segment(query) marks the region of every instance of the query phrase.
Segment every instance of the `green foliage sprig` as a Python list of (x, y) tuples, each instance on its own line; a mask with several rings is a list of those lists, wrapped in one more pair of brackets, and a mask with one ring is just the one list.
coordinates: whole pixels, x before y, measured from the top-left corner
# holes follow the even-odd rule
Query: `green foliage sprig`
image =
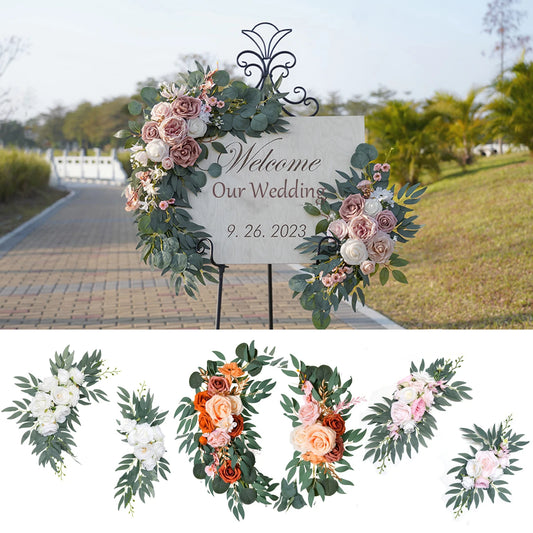
[[(104, 366), (100, 350), (90, 354), (86, 352), (78, 363), (74, 362), (74, 354), (67, 346), (62, 353), (55, 353), (54, 358), (49, 360), (51, 376), (43, 381), (30, 373), (29, 377), (15, 376), (16, 384), (27, 397), (12, 402), (15, 404), (2, 410), (11, 414), (8, 419), (18, 419), (17, 423), (24, 432), (20, 443), (27, 441), (33, 448), (32, 453), (38, 456), (38, 464), (44, 466), (48, 465), (62, 478), (64, 474), (65, 464), (65, 454), (75, 458), (73, 449), (76, 445), (73, 436), (77, 425), (80, 425), (78, 405), (88, 405), (93, 401), (108, 401), (106, 393), (102, 390), (92, 388), (103, 378), (118, 373), (117, 369), (111, 370)], [(69, 412), (59, 415), (58, 409), (62, 408), (64, 412), (66, 406)], [(63, 399), (54, 398), (54, 394), (63, 395)], [(66, 394), (73, 399), (64, 400)], [(69, 386), (70, 392), (66, 391)]]
[[(370, 284), (370, 278), (379, 273), (380, 284), (385, 285), (391, 276), (400, 283), (408, 283), (404, 273), (399, 269), (409, 263), (395, 252), (383, 262), (374, 264), (372, 273), (365, 273), (360, 264), (347, 263), (341, 252), (341, 241), (347, 239), (334, 237), (329, 229), (332, 222), (342, 219), (339, 211), (345, 200), (352, 195), (363, 195), (366, 202), (369, 198), (378, 200), (384, 210), (389, 210), (395, 217), (397, 222), (394, 228), (388, 234), (393, 241), (404, 243), (415, 237), (421, 226), (416, 223), (417, 216), (412, 214), (414, 205), (418, 202), (426, 189), (417, 184), (411, 186), (407, 184), (397, 190), (395, 184), (388, 190), (390, 170), (381, 170), (382, 164), (375, 161), (378, 155), (377, 151), (371, 144), (359, 144), (352, 156), (349, 172), (336, 171), (342, 179), (335, 179), (335, 186), (325, 182), (321, 182), (324, 198), (319, 205), (305, 204), (304, 209), (312, 216), (323, 217), (317, 222), (314, 236), (304, 238), (304, 242), (297, 247), (300, 252), (309, 256), (315, 263), (302, 269), (304, 273), (296, 275), (290, 279), (289, 286), (293, 291), (293, 297), (298, 296), (303, 308), (312, 312), (313, 325), (319, 329), (328, 328), (331, 310), (337, 310), (341, 300), (349, 301), (355, 312), (358, 299), (365, 305), (364, 288)], [(343, 278), (325, 286), (324, 280), (335, 274)], [(379, 174), (378, 180), (374, 177)]]
[[(404, 454), (410, 457), (413, 452), (418, 453), (420, 445), (427, 447), (426, 441), (432, 438), (437, 427), (436, 420), (430, 411), (435, 410), (444, 411), (451, 403), (472, 398), (469, 394), (470, 388), (462, 381), (452, 381), (458, 368), (462, 365), (463, 358), (461, 357), (454, 361), (439, 358), (426, 367), (423, 359), (418, 366), (411, 362), (410, 374), (404, 381), (399, 383), (394, 397), (383, 397), (383, 402), (374, 404), (370, 408), (373, 412), (362, 419), (371, 425), (375, 425), (365, 449), (367, 449), (364, 460), (372, 458), (373, 462), (378, 463), (378, 469), (380, 473), (384, 471), (389, 460), (394, 464), (397, 459), (401, 460)], [(418, 378), (427, 381), (431, 378), (429, 390), (432, 397), (432, 403), (426, 406), (422, 418), (414, 424), (412, 420), (408, 431), (394, 423), (391, 413), (391, 409), (399, 391)]]
[[(209, 360), (204, 368), (200, 368), (191, 374), (189, 383), (196, 393), (194, 398), (183, 397), (174, 414), (179, 420), (176, 439), (183, 439), (178, 450), (186, 453), (193, 464), (193, 473), (196, 478), (203, 480), (208, 491), (212, 494), (226, 494), (228, 507), (238, 521), (245, 516), (244, 506), (257, 502), (268, 505), (278, 498), (273, 494), (278, 484), (273, 483), (271, 478), (259, 471), (256, 466), (255, 452), (261, 450), (259, 435), (251, 417), (258, 412), (255, 407), (258, 402), (270, 396), (276, 383), (270, 379), (255, 381), (250, 378), (258, 376), (266, 366), (285, 368), (287, 363), (281, 358), (274, 358), (275, 349), (258, 352), (253, 341), (249, 345), (245, 343), (238, 345), (235, 351), (235, 356), (229, 363), (221, 352), (215, 351), (216, 360)], [(209, 428), (213, 432), (217, 431), (216, 421), (212, 420), (206, 411), (205, 402), (213, 396), (208, 393), (209, 384), (213, 378), (220, 382), (224, 375), (231, 385), (222, 394), (240, 398), (243, 410), (238, 414), (232, 412), (233, 421), (241, 423), (240, 432), (235, 431), (229, 442), (222, 446), (209, 445), (209, 432), (202, 430), (199, 423), (199, 417), (213, 425)], [(235, 474), (231, 479), (231, 483), (223, 470), (228, 464)]]
[[(126, 389), (119, 387), (118, 395), (122, 403), (118, 403), (122, 418), (118, 432), (125, 437), (124, 441), (135, 447), (134, 453), (125, 454), (115, 471), (123, 471), (116, 485), (115, 498), (119, 498), (118, 509), (122, 507), (128, 508), (130, 515), (134, 513), (135, 496), (138, 494), (143, 504), (146, 497), (155, 497), (154, 483), (159, 481), (159, 476), (166, 480), (170, 472), (169, 463), (162, 455), (164, 451), (163, 436), (160, 427), (169, 411), (159, 412), (159, 407), (154, 406), (154, 397), (143, 383), (138, 392), (129, 393)], [(150, 465), (144, 458), (150, 460)]]
[[(279, 512), (292, 508), (302, 509), (307, 503), (310, 507), (319, 496), (322, 500), (337, 493), (344, 494), (343, 486), (354, 485), (350, 480), (341, 478), (339, 474), (353, 469), (347, 458), (353, 456), (352, 452), (361, 447), (358, 443), (362, 440), (366, 432), (365, 430), (355, 429), (346, 430), (344, 424), (350, 417), (350, 410), (363, 398), (354, 398), (349, 390), (352, 383), (352, 377), (343, 382), (337, 368), (332, 370), (328, 365), (310, 366), (291, 355), (294, 370), (282, 370), (287, 376), (298, 379), (298, 385), (289, 388), (299, 396), (304, 396), (302, 403), (283, 394), (281, 404), (285, 416), (291, 420), (293, 427), (305, 431), (298, 415), (301, 407), (310, 401), (319, 408), (319, 413), (314, 424), (335, 429), (336, 439), (335, 448), (339, 451), (335, 457), (326, 455), (320, 458), (314, 463), (307, 459), (308, 454), (296, 450), (291, 460), (286, 466), (287, 474), (281, 483), (280, 497), (275, 506)], [(303, 391), (307, 387), (307, 392)]]
[[(513, 433), (510, 426), (512, 419), (511, 414), (504, 422), (485, 430), (474, 424), (473, 429), (467, 428), (461, 428), (464, 438), (472, 442), (469, 452), (463, 453), (451, 460), (458, 464), (449, 470), (448, 474), (455, 473), (456, 482), (452, 483), (446, 494), (450, 496), (445, 507), (452, 507), (456, 518), (473, 505), (477, 508), (480, 503), (484, 501), (486, 494), (494, 504), (496, 495), (505, 502), (510, 502), (509, 498), (511, 493), (507, 487), (508, 482), (500, 477), (504, 475), (512, 475), (522, 469), (514, 464), (519, 460), (515, 457), (508, 457), (527, 445), (528, 441), (522, 440), (525, 435)], [(488, 462), (490, 472), (484, 472), (480, 465), (476, 465), (477, 461), (483, 459), (487, 460), (487, 456), (493, 460)]]

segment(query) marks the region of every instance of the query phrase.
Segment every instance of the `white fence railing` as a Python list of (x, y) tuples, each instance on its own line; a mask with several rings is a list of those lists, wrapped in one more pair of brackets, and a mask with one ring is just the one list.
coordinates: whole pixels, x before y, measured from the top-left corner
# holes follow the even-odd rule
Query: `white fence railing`
[(51, 171), (50, 184), (60, 184), (64, 182), (93, 183), (107, 183), (111, 185), (123, 185), (127, 179), (127, 175), (117, 156), (116, 150), (113, 149), (110, 156), (102, 156), (99, 149), (95, 149), (96, 155), (88, 157), (82, 149), (78, 155), (70, 155), (65, 151), (61, 156), (55, 156), (51, 149), (46, 152), (46, 157), (51, 166)]

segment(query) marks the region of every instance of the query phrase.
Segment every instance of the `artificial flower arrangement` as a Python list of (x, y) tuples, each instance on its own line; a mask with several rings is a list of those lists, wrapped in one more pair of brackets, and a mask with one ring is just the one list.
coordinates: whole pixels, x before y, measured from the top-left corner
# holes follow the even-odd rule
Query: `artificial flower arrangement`
[(161, 427), (169, 411), (159, 412), (159, 407), (154, 407), (154, 397), (143, 383), (139, 390), (130, 394), (126, 389), (119, 387), (118, 396), (123, 403), (118, 404), (121, 409), (121, 419), (117, 421), (119, 426), (118, 431), (123, 437), (123, 441), (128, 443), (133, 449), (133, 453), (124, 455), (116, 471), (123, 471), (116, 485), (115, 498), (119, 498), (118, 509), (122, 506), (128, 509), (133, 516), (135, 497), (138, 494), (143, 504), (146, 497), (153, 497), (155, 493), (153, 483), (159, 481), (159, 476), (166, 480), (170, 471), (168, 462), (163, 456), (166, 451), (164, 443), (164, 437)]
[(358, 429), (346, 429), (346, 422), (350, 417), (350, 410), (363, 399), (359, 397), (353, 398), (348, 389), (352, 382), (352, 377), (343, 383), (337, 369), (332, 370), (328, 365), (308, 366), (291, 355), (294, 370), (283, 370), (284, 374), (298, 379), (298, 386), (290, 386), (291, 390), (303, 398), (301, 403), (284, 395), (281, 404), (285, 414), (292, 422), (294, 428), (290, 436), (290, 440), (295, 450), (292, 460), (286, 465), (287, 475), (281, 484), (281, 495), (276, 505), (279, 512), (292, 507), (299, 509), (307, 505), (303, 493), (307, 493), (307, 502), (311, 507), (316, 497), (324, 498), (338, 493), (345, 493), (340, 485), (354, 485), (351, 481), (341, 478), (339, 474), (353, 469), (347, 459), (361, 445), (355, 445), (365, 436), (365, 431)]
[(315, 263), (303, 269), (305, 273), (296, 275), (288, 282), (294, 297), (298, 295), (303, 308), (312, 312), (313, 323), (316, 328), (323, 329), (329, 327), (331, 308), (336, 310), (342, 300), (350, 301), (355, 312), (358, 298), (364, 306), (365, 300), (363, 289), (369, 285), (371, 277), (379, 272), (379, 278), (382, 285), (386, 284), (390, 276), (400, 283), (408, 283), (404, 273), (398, 269), (409, 263), (395, 252), (396, 242), (404, 243), (413, 238), (421, 226), (415, 223), (417, 216), (412, 214), (412, 206), (418, 202), (426, 189), (417, 184), (411, 186), (407, 184), (397, 190), (395, 185), (389, 188), (390, 167), (388, 163), (375, 162), (379, 152), (372, 146), (365, 143), (358, 145), (351, 159), (350, 175), (337, 170), (343, 181), (336, 180), (336, 186), (321, 182), (324, 198), (319, 205), (305, 204), (304, 209), (311, 215), (324, 217), (316, 224), (315, 235), (307, 238), (297, 247), (303, 254), (312, 255)]
[[(199, 164), (206, 159), (210, 150), (226, 154), (226, 149), (220, 141), (228, 133), (246, 142), (246, 137), (259, 137), (264, 133), (277, 133), (287, 131), (283, 126), (289, 123), (280, 117), (282, 107), (278, 100), (286, 95), (276, 92), (270, 82), (262, 89), (253, 88), (240, 81), (230, 82), (230, 75), (224, 70), (205, 68), (197, 63), (197, 70), (183, 74), (177, 83), (162, 83), (159, 88), (145, 87), (139, 93), (144, 103), (133, 101), (129, 104), (129, 112), (142, 120), (129, 122), (130, 130), (120, 130), (115, 136), (127, 139), (125, 146), (131, 149), (132, 172), (126, 192), (126, 211), (134, 211), (144, 260), (164, 273), (170, 271), (177, 295), (182, 284), (188, 296), (194, 296), (198, 289), (197, 281), (204, 284), (206, 279), (216, 283), (212, 273), (217, 272), (201, 252), (206, 248), (203, 239), (210, 237), (202, 226), (192, 222), (188, 194), (198, 194), (206, 184), (207, 176)], [(223, 168), (214, 161), (206, 170), (213, 179), (219, 177)]]
[(375, 427), (370, 436), (364, 460), (372, 457), (374, 463), (379, 462), (378, 470), (381, 474), (385, 470), (387, 461), (401, 460), (404, 452), (410, 457), (412, 452), (418, 452), (420, 445), (427, 447), (426, 441), (434, 436), (433, 431), (437, 429), (436, 420), (432, 413), (435, 410), (443, 410), (453, 402), (471, 398), (468, 393), (471, 389), (462, 381), (451, 382), (462, 362), (462, 357), (454, 361), (439, 358), (426, 367), (423, 359), (418, 368), (411, 362), (410, 374), (399, 381), (391, 398), (383, 398), (384, 402), (375, 404), (370, 407), (373, 412), (362, 419)]
[(183, 397), (175, 413), (175, 417), (180, 417), (177, 438), (183, 438), (179, 451), (185, 450), (194, 464), (193, 473), (196, 478), (204, 480), (209, 493), (225, 493), (229, 508), (237, 519), (244, 518), (245, 514), (243, 506), (258, 502), (268, 505), (276, 498), (273, 493), (277, 485), (272, 480), (257, 469), (254, 452), (261, 449), (251, 416), (257, 413), (253, 405), (268, 397), (275, 384), (271, 379), (256, 381), (251, 379), (259, 374), (265, 366), (279, 366), (283, 368), (286, 362), (273, 357), (274, 350), (260, 354), (253, 342), (249, 345), (242, 343), (236, 349), (234, 359), (228, 363), (222, 353), (215, 351), (216, 360), (209, 360), (205, 368), (200, 368), (190, 376), (189, 384), (196, 392), (194, 398)]
[(76, 425), (80, 425), (78, 409), (80, 405), (89, 405), (92, 401), (108, 401), (105, 391), (92, 388), (104, 377), (115, 374), (119, 371), (106, 369), (99, 350), (90, 354), (86, 352), (78, 363), (74, 363), (74, 354), (67, 346), (62, 353), (55, 353), (54, 360), (50, 359), (50, 375), (42, 380), (30, 373), (28, 378), (16, 375), (16, 384), (29, 398), (14, 401), (14, 406), (7, 407), (2, 411), (12, 413), (8, 419), (18, 419), (17, 423), (24, 432), (21, 443), (26, 441), (33, 446), (33, 453), (39, 456), (38, 463), (43, 466), (49, 465), (61, 478), (64, 476), (65, 454), (75, 457), (73, 449), (76, 445), (73, 438)]
[(513, 433), (510, 426), (513, 416), (509, 416), (503, 423), (485, 430), (475, 424), (473, 429), (461, 428), (464, 438), (472, 442), (469, 452), (459, 454), (453, 461), (459, 464), (449, 470), (448, 474), (455, 473), (456, 482), (452, 483), (450, 489), (446, 494), (451, 496), (447, 502), (446, 507), (452, 506), (456, 518), (461, 515), (464, 510), (468, 510), (474, 503), (476, 508), (485, 498), (485, 493), (493, 503), (497, 494), (503, 501), (509, 502), (510, 491), (504, 486), (508, 484), (501, 476), (512, 475), (521, 469), (514, 464), (519, 460), (511, 455), (522, 449), (529, 442), (521, 440), (525, 435)]

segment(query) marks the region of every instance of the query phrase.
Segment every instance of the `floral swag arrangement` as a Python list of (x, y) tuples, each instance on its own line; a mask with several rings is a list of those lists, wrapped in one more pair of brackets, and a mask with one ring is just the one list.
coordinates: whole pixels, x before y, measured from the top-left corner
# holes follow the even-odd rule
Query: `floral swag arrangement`
[(164, 443), (164, 437), (161, 427), (169, 411), (159, 413), (159, 407), (154, 407), (154, 397), (143, 383), (138, 391), (131, 394), (126, 389), (119, 387), (118, 396), (123, 403), (118, 404), (121, 409), (121, 419), (117, 421), (119, 427), (117, 431), (124, 437), (123, 441), (128, 443), (133, 449), (133, 453), (124, 455), (116, 471), (124, 471), (117, 482), (115, 498), (119, 498), (118, 509), (122, 507), (127, 508), (132, 516), (134, 511), (135, 496), (138, 494), (143, 504), (146, 497), (154, 497), (155, 493), (153, 483), (159, 481), (159, 474), (165, 481), (170, 470), (168, 462), (163, 456), (166, 451)]
[(80, 405), (89, 405), (92, 401), (108, 401), (105, 391), (92, 388), (105, 376), (117, 374), (117, 370), (102, 369), (104, 364), (100, 351), (95, 351), (90, 355), (86, 352), (78, 363), (74, 363), (74, 354), (67, 346), (62, 353), (55, 353), (54, 359), (49, 359), (51, 375), (41, 380), (29, 373), (29, 378), (16, 376), (16, 384), (29, 398), (13, 401), (14, 405), (2, 410), (11, 413), (8, 419), (16, 419), (20, 428), (25, 430), (20, 443), (27, 441), (33, 448), (33, 454), (39, 455), (38, 463), (43, 466), (49, 465), (61, 479), (64, 475), (64, 454), (75, 457), (73, 449), (76, 445), (73, 438), (76, 424), (80, 425), (78, 409)]
[(351, 452), (360, 447), (356, 445), (366, 435), (364, 430), (346, 430), (346, 423), (350, 416), (350, 410), (363, 399), (353, 398), (348, 389), (352, 382), (352, 377), (343, 383), (337, 369), (332, 370), (328, 365), (308, 366), (291, 355), (292, 364), (296, 370), (283, 370), (284, 374), (298, 379), (298, 387), (290, 386), (292, 391), (303, 397), (301, 405), (297, 400), (283, 395), (281, 405), (285, 414), (292, 422), (294, 428), (289, 438), (295, 450), (292, 460), (286, 466), (288, 473), (286, 478), (282, 480), (280, 497), (276, 505), (279, 512), (292, 507), (299, 509), (305, 506), (306, 502), (301, 492), (307, 492), (307, 502), (311, 507), (316, 497), (324, 498), (338, 493), (344, 493), (340, 485), (354, 485), (351, 481), (341, 478), (338, 474), (352, 469), (346, 458), (352, 456)]
[(529, 442), (521, 440), (524, 436), (512, 432), (510, 425), (513, 416), (509, 416), (504, 423), (485, 430), (474, 424), (474, 429), (461, 428), (464, 437), (472, 442), (475, 446), (470, 445), (470, 452), (460, 453), (458, 457), (452, 460), (459, 464), (449, 470), (448, 474), (455, 473), (456, 482), (452, 483), (450, 489), (446, 494), (451, 496), (447, 502), (446, 507), (452, 506), (456, 518), (461, 515), (464, 510), (469, 510), (473, 503), (477, 509), (479, 502), (483, 502), (486, 493), (493, 503), (497, 494), (504, 502), (509, 502), (510, 491), (506, 488), (507, 482), (501, 478), (505, 475), (511, 475), (522, 469), (514, 465), (518, 459), (510, 456), (522, 449)]
[(222, 353), (215, 351), (216, 360), (209, 360), (205, 368), (200, 368), (190, 376), (189, 384), (196, 392), (194, 398), (183, 397), (174, 415), (179, 418), (177, 439), (184, 439), (178, 451), (185, 450), (193, 464), (193, 473), (196, 478), (204, 480), (209, 493), (225, 493), (229, 508), (237, 519), (245, 517), (244, 506), (257, 502), (267, 505), (276, 498), (273, 493), (277, 485), (272, 480), (257, 469), (254, 452), (261, 449), (257, 440), (259, 436), (251, 419), (257, 412), (253, 405), (268, 397), (275, 384), (272, 380), (255, 381), (251, 379), (259, 374), (265, 366), (286, 367), (285, 361), (273, 357), (274, 350), (260, 355), (253, 342), (249, 345), (244, 343), (237, 346), (234, 359), (228, 363)]
[(408, 283), (405, 275), (399, 268), (409, 264), (395, 252), (396, 242), (404, 243), (413, 238), (422, 226), (414, 223), (417, 217), (410, 206), (417, 203), (426, 189), (417, 184), (410, 186), (406, 184), (395, 192), (395, 185), (388, 189), (391, 168), (388, 163), (377, 163), (378, 152), (372, 145), (359, 144), (351, 158), (350, 174), (337, 170), (343, 181), (336, 180), (336, 186), (321, 182), (324, 198), (319, 206), (308, 203), (303, 208), (311, 215), (324, 217), (316, 224), (315, 235), (307, 238), (297, 247), (303, 254), (312, 255), (315, 264), (302, 269), (306, 273), (294, 275), (289, 282), (294, 297), (298, 296), (303, 308), (312, 312), (313, 325), (320, 330), (329, 326), (331, 309), (336, 310), (342, 300), (350, 301), (355, 312), (358, 298), (364, 306), (365, 300), (363, 289), (369, 285), (371, 277), (379, 272), (379, 278), (382, 285), (386, 284), (390, 276), (400, 283)]
[(398, 382), (392, 398), (383, 398), (384, 403), (377, 403), (369, 408), (374, 412), (364, 417), (363, 421), (376, 426), (373, 430), (366, 446), (367, 451), (363, 459), (373, 458), (374, 463), (379, 462), (378, 470), (381, 474), (385, 470), (387, 461), (401, 460), (404, 452), (410, 457), (413, 450), (418, 453), (419, 445), (427, 447), (426, 440), (433, 438), (433, 430), (437, 429), (436, 421), (432, 413), (433, 410), (443, 410), (453, 402), (471, 398), (468, 393), (471, 389), (462, 381), (451, 382), (462, 362), (462, 358), (453, 361), (441, 359), (436, 360), (426, 368), (423, 359), (418, 368), (411, 362), (410, 374)]
[[(259, 137), (264, 133), (284, 132), (287, 121), (280, 118), (282, 107), (278, 100), (286, 94), (275, 92), (281, 80), (274, 86), (266, 84), (264, 89), (253, 88), (240, 81), (230, 82), (230, 76), (226, 71), (204, 67), (197, 63), (197, 70), (183, 74), (177, 84), (164, 83), (158, 88), (146, 87), (141, 90), (140, 95), (144, 103), (133, 101), (129, 103), (129, 112), (135, 116), (141, 115), (142, 121), (129, 121), (129, 130), (121, 130), (114, 136), (127, 139), (125, 146), (131, 149), (132, 172), (126, 192), (126, 210), (134, 212), (144, 261), (166, 273), (170, 271), (177, 295), (182, 284), (187, 294), (194, 297), (198, 289), (197, 282), (205, 284), (205, 279), (216, 282), (212, 274), (217, 271), (203, 254), (205, 241), (209, 236), (202, 226), (191, 221), (188, 193), (198, 194), (207, 182), (206, 172), (199, 167), (211, 151), (226, 153), (224, 145), (219, 140), (229, 133), (245, 142), (247, 137)], [(222, 169), (218, 163), (212, 163), (207, 169), (207, 174), (214, 178), (220, 176)]]

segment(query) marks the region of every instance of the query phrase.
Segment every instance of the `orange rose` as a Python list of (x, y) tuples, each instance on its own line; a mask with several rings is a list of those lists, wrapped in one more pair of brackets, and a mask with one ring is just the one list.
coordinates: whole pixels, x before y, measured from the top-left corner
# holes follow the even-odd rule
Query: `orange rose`
[(345, 431), (345, 423), (342, 417), (338, 413), (334, 413), (326, 416), (323, 420), (323, 426), (329, 427), (335, 431), (338, 436), (341, 436)]
[(244, 371), (234, 362), (231, 362), (226, 364), (219, 368), (219, 370), (223, 375), (228, 376), (235, 377), (240, 377), (244, 375)]
[(233, 415), (233, 420), (236, 424), (236, 425), (229, 433), (230, 437), (234, 438), (241, 434), (243, 430), (244, 422), (243, 417), (239, 415)]
[(218, 474), (222, 480), (229, 484), (233, 483), (237, 481), (241, 478), (242, 473), (239, 464), (237, 464), (232, 468), (231, 461), (225, 460), (222, 464), (219, 469)]
[(232, 408), (230, 400), (226, 399), (228, 398), (217, 394), (213, 396), (207, 401), (205, 405), (205, 409), (207, 413), (212, 419), (216, 426), (219, 421), (228, 417), (232, 414)]
[(302, 455), (302, 459), (310, 462), (314, 464), (320, 464), (326, 462), (326, 460), (323, 456), (315, 455), (314, 453), (310, 452), (306, 452), (306, 453)]
[(200, 411), (205, 411), (205, 403), (211, 398), (211, 394), (206, 391), (202, 391), (197, 393), (194, 399), (194, 406), (195, 410)]
[(334, 430), (319, 423), (308, 426), (306, 437), (307, 437), (307, 450), (316, 455), (323, 456), (329, 452), (335, 447), (337, 435)]
[(198, 421), (199, 426), (202, 433), (210, 433), (215, 430), (215, 425), (212, 419), (209, 414), (208, 414), (204, 411), (199, 414)]

